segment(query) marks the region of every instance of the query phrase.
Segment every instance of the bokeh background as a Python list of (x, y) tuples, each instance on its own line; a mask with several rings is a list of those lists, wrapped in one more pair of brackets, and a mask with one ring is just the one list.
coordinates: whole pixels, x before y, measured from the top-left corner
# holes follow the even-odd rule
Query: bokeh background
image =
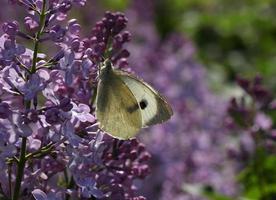
[[(132, 35), (132, 39), (127, 48), (130, 52), (129, 65), (138, 75), (151, 84), (167, 97), (174, 110), (174, 116), (169, 122), (145, 130), (138, 136), (152, 155), (151, 164), (151, 175), (141, 182), (137, 182), (138, 193), (145, 195), (150, 200), (186, 200), (209, 199), (219, 200), (236, 199), (262, 199), (271, 200), (276, 199), (276, 160), (273, 151), (262, 154), (261, 159), (254, 163), (258, 166), (266, 165), (258, 176), (259, 169), (252, 167), (256, 153), (256, 142), (248, 130), (235, 126), (227, 111), (231, 97), (243, 96), (244, 92), (235, 82), (237, 76), (252, 79), (256, 76), (262, 77), (264, 85), (273, 94), (276, 89), (276, 19), (276, 2), (272, 0), (223, 0), (97, 0), (87, 0), (87, 6), (72, 11), (69, 18), (76, 18), (82, 25), (82, 32), (84, 36), (89, 34), (95, 22), (101, 18), (107, 10), (124, 12), (130, 21), (127, 28)], [(20, 10), (10, 6), (6, 1), (1, 1), (0, 14), (0, 21), (11, 20), (14, 16), (20, 23)], [(260, 111), (254, 126), (268, 126), (273, 129), (273, 119)], [(268, 143), (270, 149), (275, 150), (275, 143)], [(265, 180), (259, 180), (259, 176), (263, 176)], [(45, 47), (44, 51), (50, 50)]]

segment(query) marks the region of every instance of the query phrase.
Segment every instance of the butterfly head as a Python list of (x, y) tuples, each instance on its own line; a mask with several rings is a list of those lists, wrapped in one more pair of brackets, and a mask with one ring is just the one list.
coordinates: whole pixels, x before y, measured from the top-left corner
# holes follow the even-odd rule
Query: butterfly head
[(111, 72), (113, 68), (113, 66), (110, 60), (108, 59), (106, 59), (102, 65), (100, 67), (100, 79), (101, 79)]

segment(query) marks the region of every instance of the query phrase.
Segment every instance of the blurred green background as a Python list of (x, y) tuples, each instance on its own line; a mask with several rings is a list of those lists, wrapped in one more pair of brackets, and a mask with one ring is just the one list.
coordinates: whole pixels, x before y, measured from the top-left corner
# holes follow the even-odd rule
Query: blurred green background
[[(155, 15), (156, 27), (160, 34), (164, 38), (172, 32), (180, 32), (193, 41), (197, 49), (197, 55), (199, 60), (209, 71), (209, 78), (211, 87), (216, 90), (220, 91), (224, 89), (221, 85), (227, 86), (232, 84), (237, 75), (249, 78), (259, 74), (263, 77), (266, 85), (275, 91), (276, 89), (276, 79), (274, 78), (276, 74), (276, 19), (276, 0), (208, 0), (156, 0)], [(107, 9), (124, 11), (129, 5), (132, 0), (104, 0), (100, 2)]]

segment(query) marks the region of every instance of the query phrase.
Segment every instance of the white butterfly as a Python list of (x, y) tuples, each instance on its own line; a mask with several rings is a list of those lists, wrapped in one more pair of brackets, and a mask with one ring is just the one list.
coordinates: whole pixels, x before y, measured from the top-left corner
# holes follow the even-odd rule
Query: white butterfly
[(174, 114), (170, 106), (162, 96), (148, 84), (130, 74), (121, 70), (116, 70), (109, 61), (106, 61), (100, 72), (100, 79), (97, 90), (96, 107), (96, 116), (100, 124), (100, 128), (107, 132), (109, 134), (116, 138), (123, 139), (128, 139), (136, 135), (141, 128), (156, 124), (161, 123), (169, 119)]

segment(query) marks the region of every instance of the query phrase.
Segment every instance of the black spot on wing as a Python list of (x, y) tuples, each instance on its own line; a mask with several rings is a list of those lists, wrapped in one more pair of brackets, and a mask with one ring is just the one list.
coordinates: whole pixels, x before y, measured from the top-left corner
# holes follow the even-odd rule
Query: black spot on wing
[(143, 110), (148, 106), (148, 102), (144, 99), (143, 99), (138, 103), (140, 104), (136, 104), (128, 108), (127, 109), (128, 112), (131, 113), (132, 113), (138, 110), (139, 108)]
[(139, 103), (140, 108), (143, 110), (148, 106), (148, 102), (144, 99), (142, 99)]

